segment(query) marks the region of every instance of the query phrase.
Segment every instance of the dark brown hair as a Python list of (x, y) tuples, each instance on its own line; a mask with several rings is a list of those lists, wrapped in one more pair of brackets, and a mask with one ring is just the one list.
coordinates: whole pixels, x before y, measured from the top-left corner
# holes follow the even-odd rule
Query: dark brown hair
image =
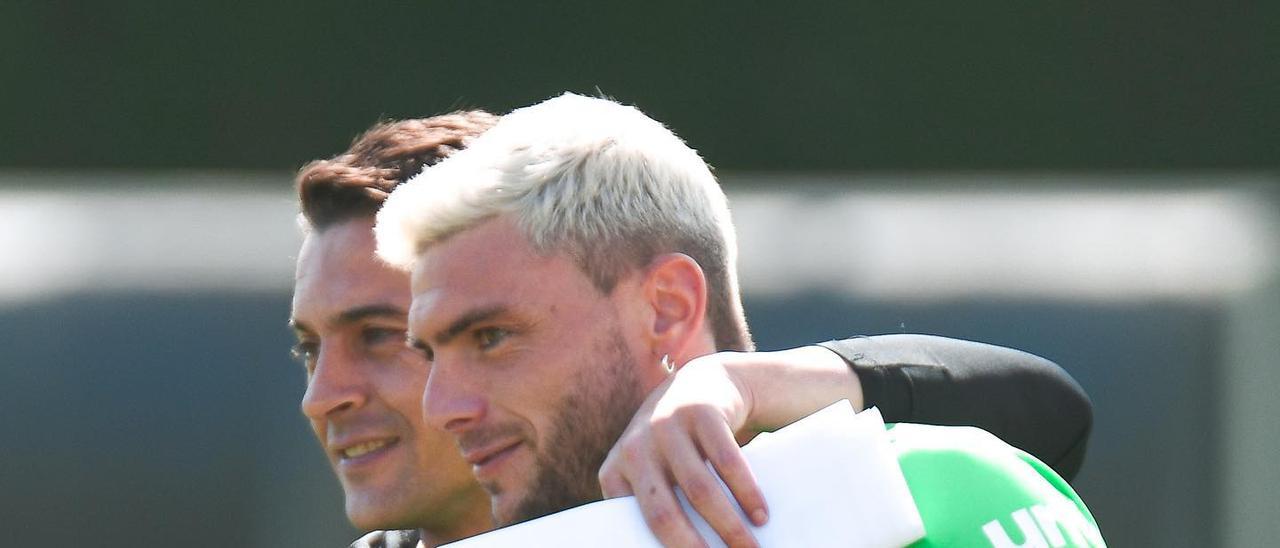
[(303, 215), (314, 230), (321, 230), (349, 219), (374, 216), (389, 193), (397, 186), (432, 165), (467, 146), (470, 141), (494, 125), (499, 118), (482, 110), (463, 111), (427, 118), (379, 122), (355, 139), (347, 151), (329, 159), (312, 161), (300, 169), (295, 180)]

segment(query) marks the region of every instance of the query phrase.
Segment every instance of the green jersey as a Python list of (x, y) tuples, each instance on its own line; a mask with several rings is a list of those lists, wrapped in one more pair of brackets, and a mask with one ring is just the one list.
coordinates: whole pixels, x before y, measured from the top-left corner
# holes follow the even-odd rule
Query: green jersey
[(1082, 501), (1065, 481), (1036, 458), (1003, 442), (985, 431), (970, 427), (946, 427), (912, 424), (887, 425), (891, 444), (898, 455), (898, 461), (924, 525), (925, 537), (909, 546), (916, 547), (1080, 547), (1100, 547), (1105, 545), (1094, 519)]

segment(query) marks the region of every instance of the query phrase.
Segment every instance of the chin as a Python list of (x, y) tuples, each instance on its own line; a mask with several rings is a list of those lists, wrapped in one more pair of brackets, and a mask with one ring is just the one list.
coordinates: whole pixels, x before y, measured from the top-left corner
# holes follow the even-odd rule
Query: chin
[(512, 505), (500, 503), (499, 497), (491, 497), (491, 512), (495, 523), (499, 526), (504, 526), (512, 524), (514, 520)]
[(580, 504), (549, 505), (546, 500), (536, 499), (521, 499), (502, 502), (495, 501), (492, 507), (494, 520), (500, 526), (508, 526), (543, 517), (580, 505)]
[(361, 493), (347, 496), (345, 508), (347, 517), (351, 524), (355, 527), (362, 530), (395, 529), (413, 528), (417, 526), (405, 523), (408, 519), (402, 509), (388, 503), (388, 498), (380, 496), (376, 493)]
[(521, 500), (517, 500), (509, 494), (491, 496), (491, 508), (494, 521), (500, 526), (506, 526), (529, 520), (537, 516), (530, 516), (522, 514), (522, 507)]

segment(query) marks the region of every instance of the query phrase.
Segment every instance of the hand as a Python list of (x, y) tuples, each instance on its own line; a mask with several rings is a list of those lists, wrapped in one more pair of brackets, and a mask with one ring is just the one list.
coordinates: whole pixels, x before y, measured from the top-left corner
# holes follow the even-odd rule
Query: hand
[[(706, 546), (677, 501), (672, 485), (678, 485), (692, 505), (729, 547), (754, 547), (758, 545), (748, 527), (716, 480), (715, 474), (724, 482), (738, 504), (758, 527), (767, 521), (767, 506), (738, 444), (756, 434), (747, 427), (752, 400), (746, 385), (734, 379), (726, 366), (752, 354), (721, 353), (692, 359), (650, 394), (606, 458), (598, 476), (605, 498), (635, 495), (650, 528), (664, 546)], [(703, 461), (710, 461), (715, 476)]]

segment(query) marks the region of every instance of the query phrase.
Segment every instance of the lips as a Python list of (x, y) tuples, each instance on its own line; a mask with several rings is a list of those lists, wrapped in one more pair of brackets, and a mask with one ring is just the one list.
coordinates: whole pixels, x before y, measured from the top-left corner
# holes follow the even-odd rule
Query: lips
[(493, 475), (498, 467), (522, 445), (522, 441), (518, 440), (506, 440), (502, 442), (487, 445), (479, 449), (464, 449), (463, 457), (473, 468), (473, 472), (479, 480)]
[(356, 445), (340, 451), (341, 456), (348, 459), (362, 456), (390, 444), (390, 440), (377, 440)]
[(377, 452), (398, 442), (400, 438), (392, 437), (380, 438), (342, 444), (335, 444), (337, 448), (335, 452), (340, 459), (347, 461), (361, 458)]

